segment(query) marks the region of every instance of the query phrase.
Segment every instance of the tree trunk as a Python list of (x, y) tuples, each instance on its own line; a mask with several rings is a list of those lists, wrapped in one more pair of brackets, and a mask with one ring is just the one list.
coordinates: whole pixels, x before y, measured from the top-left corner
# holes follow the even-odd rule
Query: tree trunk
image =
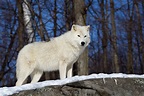
[(73, 20), (72, 17), (72, 13), (71, 8), (72, 10), (72, 1), (70, 0), (64, 0), (65, 8), (64, 6), (65, 15), (64, 13), (65, 18), (65, 22), (66, 28), (67, 31), (71, 29), (71, 24)]
[(118, 57), (117, 48), (117, 41), (116, 30), (115, 17), (114, 7), (114, 3), (113, 0), (110, 0), (110, 5), (111, 11), (110, 15), (111, 13), (111, 24), (112, 32), (111, 43), (113, 47), (113, 53), (112, 51), (113, 57), (113, 62), (114, 70), (112, 71), (119, 72), (120, 72), (118, 61)]
[[(133, 28), (133, 9), (132, 9), (132, 14), (130, 14), (131, 13), (130, 6), (128, 2), (128, 11), (129, 11), (129, 17), (130, 17), (130, 20), (128, 21), (128, 26), (127, 26), (126, 31), (127, 31), (127, 40), (128, 40), (128, 53), (127, 53), (127, 73), (133, 73), (134, 70), (133, 70), (133, 48), (132, 48), (132, 39), (133, 39), (132, 32), (133, 31), (132, 28)], [(129, 1), (128, 1), (129, 2)]]
[(107, 68), (107, 51), (108, 37), (107, 39), (108, 35), (107, 32), (108, 32), (106, 28), (107, 28), (107, 21), (105, 17), (106, 16), (104, 8), (105, 8), (104, 4), (104, 0), (101, 0), (100, 6), (101, 10), (101, 14), (102, 18), (101, 23), (102, 21), (102, 33), (103, 35), (102, 40), (102, 44), (103, 56), (102, 54), (103, 58), (102, 61), (103, 59), (102, 64), (103, 65), (102, 68), (103, 66), (102, 70), (103, 68), (102, 72), (107, 72), (108, 71)]
[(23, 34), (24, 30), (24, 26), (23, 15), (22, 2), (22, 0), (17, 0), (18, 16), (18, 22), (19, 20), (18, 25), (17, 33), (18, 31), (19, 44), (18, 51), (23, 47), (24, 43)]
[[(39, 36), (40, 34), (41, 40), (42, 41), (46, 41), (45, 35), (44, 32), (45, 34), (45, 29), (42, 18), (42, 10), (40, 6), (39, 0), (38, 0), (38, 1), (37, 5), (38, 4), (39, 16), (38, 16), (40, 27), (38, 31), (37, 29)], [(38, 28), (39, 27), (35, 28), (38, 29)], [(36, 26), (36, 23), (35, 24)]]
[(24, 18), (25, 30), (28, 35), (28, 43), (30, 43), (34, 41), (33, 37), (34, 39), (34, 34), (32, 26), (32, 22), (31, 17), (32, 19), (30, 9), (29, 10), (30, 5), (28, 1), (27, 3), (27, 0), (24, 0), (23, 5)]
[(143, 74), (144, 72), (144, 39), (143, 35), (144, 37), (143, 32), (142, 26), (141, 19), (142, 21), (141, 17), (138, 4), (138, 1), (134, 0), (135, 9), (136, 9), (137, 23), (137, 31), (136, 31), (138, 34), (140, 38), (139, 37), (140, 43), (140, 52), (142, 56), (141, 58), (142, 58), (140, 62), (141, 66), (141, 70)]
[(128, 27), (129, 27), (127, 31), (128, 33), (127, 40), (128, 38), (128, 48), (127, 61), (127, 72), (129, 73), (133, 73), (133, 54), (132, 41), (132, 27), (131, 29), (132, 25), (132, 19), (130, 16), (130, 19), (128, 23), (129, 23)]
[[(82, 25), (86, 25), (86, 13), (84, 0), (73, 0), (74, 8), (74, 12), (75, 24)], [(78, 63), (78, 75), (87, 75), (88, 73), (88, 49), (87, 47), (80, 57), (77, 63)]]
[(57, 2), (58, 1), (54, 0), (54, 8), (53, 12), (54, 14), (53, 18), (54, 22), (53, 33), (54, 31), (54, 37), (58, 36), (57, 35)]

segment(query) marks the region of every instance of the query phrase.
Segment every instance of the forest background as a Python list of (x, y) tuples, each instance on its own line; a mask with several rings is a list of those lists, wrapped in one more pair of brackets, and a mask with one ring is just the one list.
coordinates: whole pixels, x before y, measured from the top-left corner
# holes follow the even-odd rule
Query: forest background
[[(0, 0), (0, 86), (11, 86), (15, 85), (16, 79), (15, 70), (16, 72), (16, 61), (18, 53), (23, 46), (29, 43), (37, 41), (44, 41), (49, 42), (50, 38), (58, 36), (71, 29), (72, 24), (87, 25), (91, 26), (90, 32), (91, 36), (91, 43), (82, 55), (78, 61), (74, 68), (74, 75), (85, 75), (93, 73), (113, 73), (144, 74), (144, 0)], [(58, 75), (58, 72), (50, 72), (43, 75), (41, 80), (53, 79), (57, 79)]]

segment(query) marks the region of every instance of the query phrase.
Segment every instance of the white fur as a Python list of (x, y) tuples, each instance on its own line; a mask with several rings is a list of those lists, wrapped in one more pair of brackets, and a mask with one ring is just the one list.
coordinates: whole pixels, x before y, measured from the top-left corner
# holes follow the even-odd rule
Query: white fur
[[(73, 25), (71, 30), (60, 36), (55, 38), (48, 42), (37, 42), (26, 45), (19, 53), (18, 55), (16, 67), (16, 71), (17, 79), (16, 86), (18, 86), (22, 85), (28, 76), (30, 75), (32, 79), (31, 83), (37, 83), (43, 73), (43, 71), (48, 71), (59, 70), (60, 74), (60, 79), (62, 79), (66, 78), (66, 73), (67, 75), (67, 77), (72, 77), (72, 72), (73, 64), (76, 62), (80, 55), (84, 50), (86, 46), (90, 43), (89, 26), (85, 26)], [(85, 45), (83, 46), (82, 47), (81, 42), (85, 42)]]

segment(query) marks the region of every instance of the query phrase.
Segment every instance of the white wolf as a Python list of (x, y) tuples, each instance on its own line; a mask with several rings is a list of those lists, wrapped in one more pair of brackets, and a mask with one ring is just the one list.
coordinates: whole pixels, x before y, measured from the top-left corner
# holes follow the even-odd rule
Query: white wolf
[(89, 30), (90, 26), (87, 26), (73, 25), (71, 29), (71, 30), (60, 36), (55, 38), (48, 42), (37, 42), (26, 45), (19, 53), (18, 55), (16, 67), (16, 71), (17, 79), (16, 86), (19, 86), (23, 84), (23, 83), (30, 74), (32, 82), (30, 83), (37, 83), (44, 71), (48, 71), (59, 70), (60, 75), (60, 79), (62, 79), (66, 78), (66, 73), (67, 75), (67, 77), (72, 77), (72, 71), (73, 65), (77, 60), (81, 54), (84, 50), (86, 46), (90, 43), (90, 39)]

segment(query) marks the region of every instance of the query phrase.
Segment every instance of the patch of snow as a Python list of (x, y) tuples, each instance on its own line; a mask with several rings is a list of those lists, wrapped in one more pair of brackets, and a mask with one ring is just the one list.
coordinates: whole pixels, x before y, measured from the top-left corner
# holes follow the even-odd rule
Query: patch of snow
[[(10, 87), (6, 87), (0, 88), (0, 96), (5, 96), (12, 95), (12, 94), (20, 92), (20, 91), (34, 89), (39, 88), (47, 86), (58, 85), (63, 85), (65, 84), (74, 82), (79, 81), (91, 79), (103, 79), (103, 80), (105, 84), (105, 78), (140, 78), (144, 78), (144, 75), (127, 74), (117, 73), (109, 74), (105, 74), (101, 73), (99, 74), (94, 74), (86, 76), (75, 76), (71, 78), (67, 78), (63, 80), (51, 80), (40, 82), (33, 84), (27, 84), (20, 86)], [(117, 86), (117, 80), (115, 79), (115, 82)]]

